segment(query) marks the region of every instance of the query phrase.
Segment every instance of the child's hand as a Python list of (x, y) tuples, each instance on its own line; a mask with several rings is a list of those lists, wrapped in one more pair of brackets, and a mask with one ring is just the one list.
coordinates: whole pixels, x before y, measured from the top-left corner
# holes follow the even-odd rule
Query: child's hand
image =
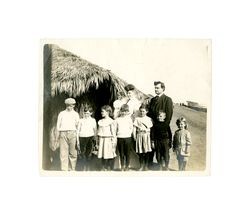
[(155, 145), (153, 140), (151, 143), (151, 148), (154, 149), (155, 149)]
[(111, 140), (111, 141), (114, 147), (115, 146), (116, 146), (117, 141), (116, 137), (112, 137)]
[(81, 152), (78, 148), (77, 153), (79, 156), (82, 156)]
[(188, 145), (185, 150), (185, 154), (189, 154), (190, 153), (190, 149)]
[(80, 145), (78, 144), (77, 143), (76, 147), (79, 152), (80, 150)]
[(139, 127), (139, 131), (142, 132), (146, 132), (146, 131), (145, 127)]
[(80, 146), (79, 139), (78, 140), (77, 138), (76, 143), (77, 150), (80, 150)]
[(115, 137), (113, 137), (112, 139), (111, 137), (112, 146), (114, 153), (116, 150), (116, 146), (117, 142)]

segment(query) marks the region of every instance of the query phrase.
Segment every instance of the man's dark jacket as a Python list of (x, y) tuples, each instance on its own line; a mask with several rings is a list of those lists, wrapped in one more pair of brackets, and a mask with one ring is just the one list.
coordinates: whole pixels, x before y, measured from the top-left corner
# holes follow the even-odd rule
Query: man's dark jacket
[(168, 126), (167, 130), (169, 131), (169, 137), (172, 137), (172, 135), (170, 127), (170, 123), (173, 113), (173, 104), (172, 99), (164, 94), (163, 94), (159, 97), (160, 96), (156, 96), (152, 98), (149, 104), (149, 109), (148, 116), (152, 118), (154, 122), (157, 120), (157, 117), (159, 113), (159, 111), (163, 111), (166, 113), (166, 117), (165, 121), (167, 126)]

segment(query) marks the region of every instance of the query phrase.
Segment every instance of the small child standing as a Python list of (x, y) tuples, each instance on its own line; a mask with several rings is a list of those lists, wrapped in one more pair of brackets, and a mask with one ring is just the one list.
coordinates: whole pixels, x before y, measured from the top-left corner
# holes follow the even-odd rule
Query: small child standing
[(136, 151), (139, 155), (140, 167), (139, 171), (146, 170), (148, 170), (148, 161), (149, 157), (148, 153), (152, 151), (151, 147), (150, 132), (150, 128), (153, 126), (151, 118), (147, 116), (146, 115), (148, 111), (146, 105), (142, 104), (139, 109), (140, 115), (140, 117), (135, 118), (134, 124), (133, 135), (133, 136), (136, 141)]
[[(154, 122), (154, 125), (152, 129), (152, 146), (154, 146), (156, 153), (156, 158), (161, 170), (168, 170), (169, 158), (170, 158), (169, 154), (169, 150), (171, 147), (171, 142), (172, 136), (169, 132), (169, 127), (165, 121), (166, 115), (167, 114), (163, 111), (159, 111), (159, 113), (157, 117), (157, 121)], [(163, 166), (163, 162), (165, 163), (165, 167)]]
[(96, 138), (97, 126), (96, 121), (95, 119), (91, 117), (93, 111), (92, 107), (88, 106), (84, 106), (81, 110), (80, 113), (81, 119), (80, 117), (78, 128), (78, 141), (77, 139), (78, 146), (78, 150), (80, 146), (80, 148), (81, 154), (83, 158), (84, 161), (83, 168), (84, 171), (89, 171), (90, 169), (91, 162), (92, 156), (92, 151), (95, 144)]
[(192, 144), (190, 132), (187, 129), (188, 126), (185, 118), (181, 117), (177, 119), (176, 123), (179, 129), (175, 132), (173, 142), (173, 149), (176, 153), (178, 162), (179, 170), (181, 171), (185, 171), (188, 160), (188, 159), (190, 156), (190, 145)]
[(98, 121), (98, 131), (97, 133), (99, 141), (98, 144), (98, 158), (102, 159), (102, 170), (112, 170), (114, 165), (114, 159), (116, 156), (116, 152), (115, 154), (116, 148), (116, 137), (114, 120), (110, 117), (112, 113), (112, 108), (108, 105), (104, 105), (101, 109), (101, 113), (102, 119)]
[(115, 121), (116, 125), (117, 145), (120, 156), (121, 170), (123, 171), (127, 171), (129, 170), (130, 158), (130, 154), (132, 147), (133, 139), (132, 141), (133, 124), (132, 120), (129, 114), (129, 105), (125, 104), (121, 106), (120, 111), (120, 117), (118, 117)]

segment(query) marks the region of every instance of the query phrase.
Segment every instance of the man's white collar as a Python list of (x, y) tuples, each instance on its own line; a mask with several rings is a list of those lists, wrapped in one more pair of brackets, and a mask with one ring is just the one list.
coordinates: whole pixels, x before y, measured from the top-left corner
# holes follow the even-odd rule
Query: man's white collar
[(161, 97), (164, 93), (165, 92), (160, 93), (162, 94), (156, 95), (157, 96)]

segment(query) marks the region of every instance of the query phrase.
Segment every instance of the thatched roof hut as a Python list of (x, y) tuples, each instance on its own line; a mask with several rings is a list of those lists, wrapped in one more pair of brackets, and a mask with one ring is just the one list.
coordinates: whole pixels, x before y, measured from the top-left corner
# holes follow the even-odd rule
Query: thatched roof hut
[[(52, 44), (46, 44), (44, 47), (44, 121), (43, 142), (44, 140), (43, 149), (43, 168), (47, 170), (50, 165), (49, 158), (49, 144), (54, 143), (55, 133), (55, 127), (58, 113), (64, 109), (65, 109), (64, 100), (68, 97), (73, 97), (77, 100), (76, 109), (79, 112), (80, 104), (87, 103), (92, 105), (95, 111), (95, 117), (98, 121), (100, 117), (100, 106), (107, 104), (112, 105), (113, 101), (117, 99), (117, 93), (120, 92), (126, 93), (124, 88), (128, 83), (118, 77), (110, 71), (87, 61), (72, 53), (62, 49), (56, 45)], [(143, 100), (148, 96), (136, 89), (138, 99)]]

